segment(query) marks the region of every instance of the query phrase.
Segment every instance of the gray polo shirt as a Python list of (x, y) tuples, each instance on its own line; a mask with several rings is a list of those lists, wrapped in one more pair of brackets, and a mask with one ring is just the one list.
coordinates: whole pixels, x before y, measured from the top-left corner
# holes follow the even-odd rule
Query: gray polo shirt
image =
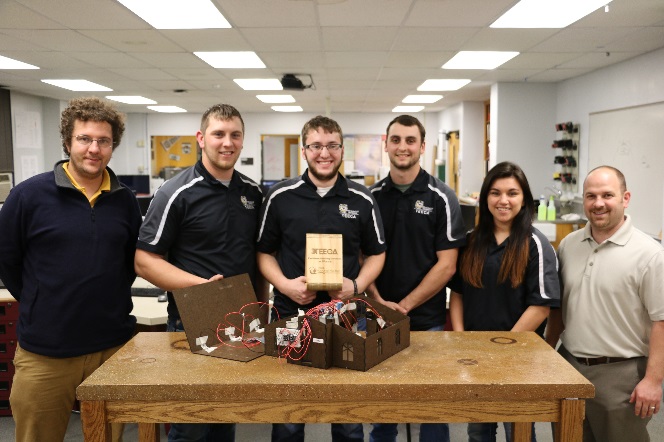
[(590, 225), (565, 237), (558, 249), (563, 298), (563, 318), (565, 329), (561, 337), (562, 343), (571, 354), (577, 357), (632, 357), (649, 356), (649, 339), (652, 322), (664, 320), (664, 250), (661, 245), (649, 236), (633, 227), (630, 216), (626, 216), (625, 222), (615, 234), (601, 244), (597, 244), (592, 237)]

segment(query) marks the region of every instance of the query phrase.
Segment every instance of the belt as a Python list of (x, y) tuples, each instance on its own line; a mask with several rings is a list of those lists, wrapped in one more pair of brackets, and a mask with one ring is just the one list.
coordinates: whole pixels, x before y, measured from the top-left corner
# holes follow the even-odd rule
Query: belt
[(603, 357), (591, 358), (575, 357), (576, 360), (581, 364), (588, 366), (620, 362), (629, 360), (631, 358), (615, 357)]

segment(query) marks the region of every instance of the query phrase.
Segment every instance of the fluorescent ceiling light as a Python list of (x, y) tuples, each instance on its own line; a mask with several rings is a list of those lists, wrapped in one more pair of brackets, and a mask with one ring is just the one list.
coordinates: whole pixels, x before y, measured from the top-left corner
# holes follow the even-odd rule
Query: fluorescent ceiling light
[(409, 113), (413, 113), (421, 111), (424, 109), (424, 106), (397, 106), (392, 109), (392, 112)]
[(429, 104), (434, 103), (438, 101), (443, 98), (443, 95), (407, 95), (402, 101), (402, 103), (412, 103), (410, 104), (419, 103), (425, 103)]
[(458, 90), (472, 81), (468, 79), (429, 79), (422, 83), (417, 89), (419, 91), (451, 91)]
[(73, 91), (112, 91), (112, 89), (86, 80), (78, 79), (43, 79), (42, 82), (66, 89)]
[(281, 83), (278, 79), (272, 78), (270, 79), (234, 79), (233, 81), (237, 83), (242, 89), (247, 90), (283, 90)]
[(206, 29), (231, 28), (230, 24), (223, 16), (210, 0), (117, 0), (122, 4), (155, 28), (160, 29)]
[(194, 52), (194, 54), (210, 65), (215, 68), (234, 68), (238, 69), (245, 68), (266, 68), (266, 66), (257, 55), (254, 51), (220, 51), (218, 52)]
[(507, 51), (460, 51), (455, 56), (442, 66), (443, 69), (477, 69), (490, 70), (494, 69), (520, 54), (519, 52)]
[(292, 95), (256, 95), (257, 98), (264, 103), (293, 103), (296, 101)]
[(147, 108), (153, 110), (157, 112), (166, 113), (179, 113), (188, 112), (184, 109), (176, 106), (147, 106)]
[(564, 28), (611, 2), (611, 0), (521, 0), (492, 24), (489, 26), (492, 28)]
[(0, 69), (40, 69), (39, 67), (32, 65), (16, 60), (6, 57), (0, 55)]
[(272, 106), (271, 109), (278, 112), (303, 112), (303, 108), (299, 106)]
[(153, 100), (140, 96), (106, 96), (107, 99), (127, 104), (157, 104), (157, 102)]

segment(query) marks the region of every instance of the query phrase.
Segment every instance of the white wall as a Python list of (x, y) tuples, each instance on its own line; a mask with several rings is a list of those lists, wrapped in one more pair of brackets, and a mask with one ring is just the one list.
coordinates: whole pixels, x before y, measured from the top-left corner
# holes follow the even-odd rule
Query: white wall
[[(290, 114), (274, 113), (251, 113), (243, 114), (243, 119), (245, 123), (245, 137), (242, 158), (253, 158), (254, 165), (241, 165), (239, 161), (236, 166), (238, 170), (258, 182), (261, 178), (261, 135), (299, 135), (305, 122), (317, 114), (305, 113)], [(149, 114), (147, 120), (147, 138), (156, 135), (194, 135), (199, 128), (201, 114)], [(338, 122), (345, 134), (384, 134), (387, 124), (397, 115), (389, 113), (370, 114), (358, 113), (340, 113), (329, 116)], [(436, 114), (430, 113), (421, 113), (413, 115), (421, 120), (427, 131), (427, 146), (436, 146), (438, 128)], [(423, 165), (430, 173), (434, 154), (433, 149), (426, 149)]]
[[(460, 172), (459, 183), (460, 194), (465, 195), (480, 190), (484, 175), (484, 102), (463, 102), (442, 111), (437, 115), (441, 133), (446, 133), (459, 130), (460, 137), (459, 148)], [(443, 159), (447, 161), (447, 150)]]
[[(580, 123), (579, 172), (582, 181), (588, 171), (588, 140), (590, 113), (660, 102), (664, 102), (664, 49), (660, 49), (597, 71), (560, 83), (557, 92), (556, 121), (571, 121)], [(640, 177), (626, 177), (629, 182)], [(579, 196), (583, 190), (579, 185)]]
[(479, 192), (484, 176), (484, 135), (485, 127), (484, 106), (484, 102), (463, 102), (463, 115), (460, 128), (460, 149), (462, 162), (460, 184), (460, 194), (465, 195), (476, 191)]
[(118, 175), (148, 175), (151, 162), (150, 138), (147, 135), (147, 114), (130, 113), (126, 115), (125, 130), (121, 143), (113, 152), (113, 157), (108, 166)]
[(553, 185), (554, 151), (551, 146), (556, 134), (555, 130), (556, 114), (556, 84), (510, 83), (499, 83), (492, 86), (491, 107), (492, 142), (494, 151), (492, 155), (495, 159), (494, 164), (504, 161), (510, 161), (518, 164), (524, 171), (528, 179), (533, 195), (546, 194), (545, 187)]

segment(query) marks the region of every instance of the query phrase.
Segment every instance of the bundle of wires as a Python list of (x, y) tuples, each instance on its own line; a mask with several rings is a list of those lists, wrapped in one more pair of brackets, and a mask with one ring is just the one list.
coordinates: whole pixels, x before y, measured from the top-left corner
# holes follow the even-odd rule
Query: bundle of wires
[(224, 322), (219, 323), (216, 330), (216, 335), (218, 342), (224, 345), (236, 348), (252, 348), (257, 346), (264, 342), (258, 337), (264, 331), (260, 326), (260, 317), (244, 312), (253, 306), (257, 306), (259, 310), (265, 307), (274, 309), (278, 317), (278, 313), (274, 307), (265, 302), (253, 302), (244, 305), (239, 311), (230, 312), (225, 315)]
[[(320, 304), (308, 310), (304, 315), (300, 315), (302, 325), (293, 339), (288, 339), (289, 344), (283, 347), (278, 356), (295, 361), (301, 360), (306, 354), (312, 339), (310, 320), (317, 320), (323, 322), (326, 320), (334, 320), (335, 323), (349, 330), (353, 331), (353, 327), (358, 321), (358, 317), (353, 313), (358, 311), (356, 303), (360, 302), (364, 304), (365, 310), (373, 313), (377, 319), (385, 323), (382, 317), (366, 300), (359, 298), (355, 298), (346, 302), (338, 301), (332, 301)], [(282, 330), (282, 335), (288, 334), (291, 338), (295, 330), (287, 328)]]

